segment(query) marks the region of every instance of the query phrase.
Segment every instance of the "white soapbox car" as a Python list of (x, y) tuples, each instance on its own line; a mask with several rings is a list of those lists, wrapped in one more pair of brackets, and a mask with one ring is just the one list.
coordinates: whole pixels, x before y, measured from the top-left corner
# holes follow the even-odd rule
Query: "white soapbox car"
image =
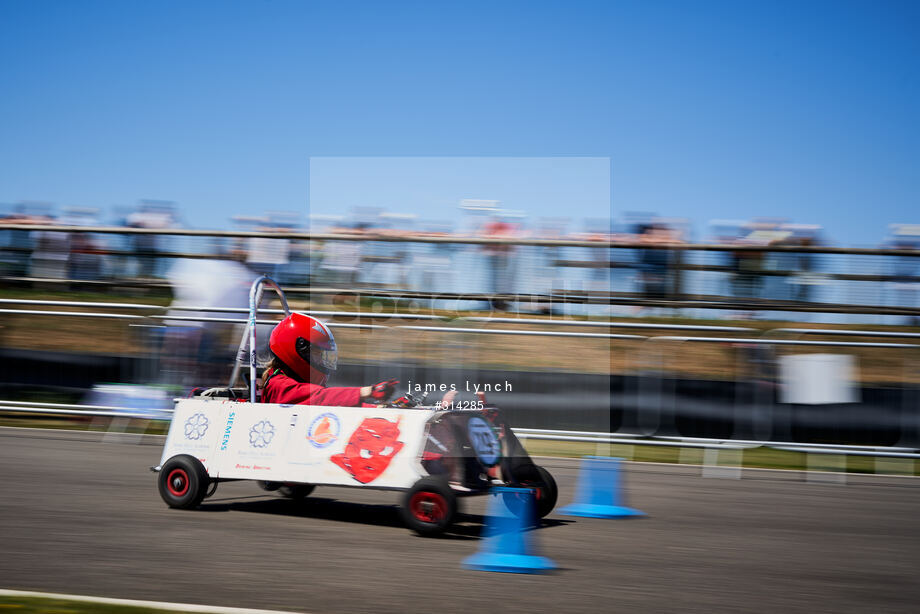
[[(458, 497), (488, 493), (493, 485), (530, 487), (535, 493), (536, 515), (542, 518), (554, 508), (558, 491), (550, 473), (534, 464), (496, 407), (462, 411), (428, 406), (406, 406), (407, 397), (402, 397), (400, 407), (337, 407), (254, 403), (256, 374), (254, 353), (248, 352), (245, 334), (238, 357), (250, 357), (250, 390), (234, 389), (239, 363), (227, 389), (211, 389), (202, 396), (177, 400), (160, 463), (156, 468), (160, 495), (171, 508), (196, 509), (225, 480), (252, 480), (293, 500), (308, 496), (317, 485), (345, 486), (404, 491), (400, 513), (409, 528), (423, 535), (439, 534), (448, 529), (456, 517)], [(248, 347), (255, 347), (255, 315), (263, 284), (273, 286), (280, 294), (285, 312), (289, 313), (283, 294), (273, 281), (265, 277), (255, 281), (251, 290)], [(531, 513), (518, 504), (519, 513)], [(513, 512), (515, 502), (506, 500)]]

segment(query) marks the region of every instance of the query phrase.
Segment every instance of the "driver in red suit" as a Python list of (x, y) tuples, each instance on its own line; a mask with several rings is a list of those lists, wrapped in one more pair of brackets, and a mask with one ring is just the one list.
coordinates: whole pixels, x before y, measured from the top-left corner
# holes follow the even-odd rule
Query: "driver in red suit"
[(325, 385), (329, 376), (335, 371), (337, 363), (337, 350), (332, 332), (319, 320), (300, 313), (292, 313), (275, 327), (271, 334), (269, 344), (273, 357), (262, 377), (261, 401), (267, 403), (320, 405), (329, 406), (374, 406), (384, 403), (392, 394), (399, 380), (387, 380), (371, 386), (357, 387), (329, 387)]

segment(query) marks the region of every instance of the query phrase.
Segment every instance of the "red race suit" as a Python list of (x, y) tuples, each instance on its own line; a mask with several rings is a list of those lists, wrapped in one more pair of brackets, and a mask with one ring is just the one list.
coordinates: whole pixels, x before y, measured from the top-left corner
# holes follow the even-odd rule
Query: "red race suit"
[(361, 399), (359, 387), (326, 387), (311, 383), (299, 382), (276, 370), (269, 378), (262, 392), (261, 401), (265, 403), (318, 405), (323, 406), (363, 406)]

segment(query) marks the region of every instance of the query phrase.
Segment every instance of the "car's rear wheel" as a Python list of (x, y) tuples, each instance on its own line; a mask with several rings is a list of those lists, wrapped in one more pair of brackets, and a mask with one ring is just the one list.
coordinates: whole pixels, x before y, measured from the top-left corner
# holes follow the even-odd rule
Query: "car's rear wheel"
[(278, 489), (279, 494), (287, 498), (294, 500), (300, 500), (305, 498), (311, 494), (315, 488), (315, 486), (311, 484), (282, 484)]
[(449, 528), (455, 519), (457, 508), (457, 500), (455, 494), (443, 478), (433, 477), (426, 477), (419, 480), (404, 494), (401, 515), (408, 528), (423, 536), (432, 536), (441, 534)]
[[(553, 477), (545, 468), (535, 465), (527, 465), (519, 469), (515, 477), (518, 485), (533, 490), (534, 508), (537, 520), (546, 516), (554, 509), (557, 502), (558, 494), (557, 486)], [(524, 501), (514, 493), (505, 493), (505, 504), (515, 515), (522, 517), (528, 513), (524, 508)]]
[(167, 460), (163, 465), (158, 475), (158, 489), (162, 499), (172, 508), (185, 509), (192, 509), (198, 506), (205, 497), (211, 482), (206, 470), (199, 460), (189, 455), (178, 455)]
[(258, 484), (264, 491), (275, 492), (287, 498), (294, 500), (302, 499), (310, 495), (315, 488), (316, 485), (290, 482), (259, 481)]
[(540, 519), (552, 512), (556, 505), (558, 496), (558, 489), (555, 481), (553, 477), (543, 466), (535, 466), (538, 476), (536, 482), (532, 484), (536, 491), (537, 514)]

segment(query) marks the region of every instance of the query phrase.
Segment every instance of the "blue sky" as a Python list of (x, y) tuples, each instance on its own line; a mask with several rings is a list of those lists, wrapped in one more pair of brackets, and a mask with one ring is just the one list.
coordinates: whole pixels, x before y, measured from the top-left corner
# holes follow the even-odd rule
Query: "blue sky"
[[(225, 227), (230, 216), (273, 210), (308, 210), (311, 157), (608, 157), (612, 212), (648, 211), (694, 219), (698, 235), (713, 218), (771, 216), (824, 225), (835, 242), (854, 245), (878, 244), (890, 222), (919, 221), (918, 78), (920, 3), (855, 1), (447, 2), (51, 2), (40, 0), (0, 0), (0, 203), (33, 200), (107, 208), (149, 198), (178, 201), (190, 226)], [(554, 190), (569, 194), (580, 185), (560, 170)], [(578, 217), (607, 214), (586, 203), (566, 212)]]
[(415, 214), (412, 228), (443, 228), (445, 223), (462, 232), (470, 231), (490, 219), (484, 211), (467, 218), (458, 208), (460, 203), (468, 200), (493, 201), (479, 204), (498, 209), (517, 224), (542, 225), (541, 221), (568, 219), (562, 226), (569, 230), (606, 229), (610, 222), (610, 159), (603, 157), (510, 157), (345, 157), (311, 157), (310, 164), (310, 213), (333, 217), (343, 211), (357, 211), (359, 207)]

